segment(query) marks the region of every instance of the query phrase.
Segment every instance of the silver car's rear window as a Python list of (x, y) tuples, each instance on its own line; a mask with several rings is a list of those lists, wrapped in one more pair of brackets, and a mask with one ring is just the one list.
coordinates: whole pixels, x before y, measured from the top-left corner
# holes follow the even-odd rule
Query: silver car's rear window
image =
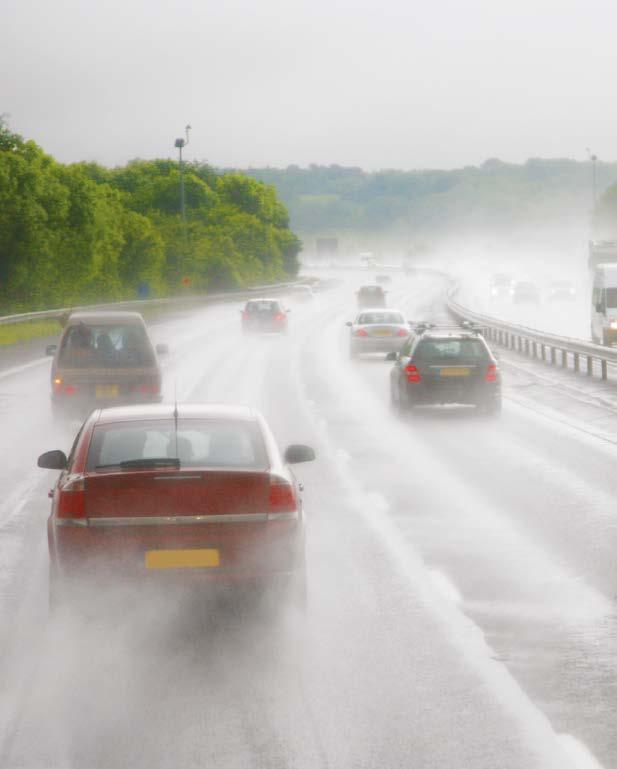
[(179, 458), (182, 467), (202, 467), (213, 466), (220, 467), (266, 469), (268, 465), (267, 454), (259, 425), (255, 422), (246, 420), (188, 419), (179, 419), (177, 431), (173, 419), (132, 421), (97, 425), (94, 430), (87, 461), (87, 470), (103, 467), (115, 467), (126, 461), (154, 458)]
[(137, 324), (115, 325), (95, 325), (80, 323), (68, 327), (63, 337), (59, 355), (59, 365), (73, 368), (135, 368), (151, 367), (156, 365), (154, 353), (152, 346), (143, 327)]
[(357, 323), (360, 325), (385, 324), (394, 324), (399, 325), (407, 323), (404, 318), (400, 313), (386, 312), (372, 312), (370, 313), (363, 313), (358, 316)]

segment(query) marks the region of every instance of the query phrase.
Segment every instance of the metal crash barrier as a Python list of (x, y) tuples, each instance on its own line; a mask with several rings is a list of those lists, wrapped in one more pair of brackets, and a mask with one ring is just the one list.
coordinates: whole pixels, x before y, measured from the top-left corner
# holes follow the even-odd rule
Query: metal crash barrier
[(608, 364), (617, 365), (617, 349), (604, 346), (578, 339), (559, 336), (534, 329), (502, 321), (496, 318), (473, 312), (456, 301), (457, 286), (448, 293), (447, 308), (451, 315), (459, 321), (468, 321), (482, 327), (484, 336), (498, 345), (551, 365), (580, 372), (582, 362), (587, 376), (592, 376), (598, 372), (601, 379), (608, 380)]

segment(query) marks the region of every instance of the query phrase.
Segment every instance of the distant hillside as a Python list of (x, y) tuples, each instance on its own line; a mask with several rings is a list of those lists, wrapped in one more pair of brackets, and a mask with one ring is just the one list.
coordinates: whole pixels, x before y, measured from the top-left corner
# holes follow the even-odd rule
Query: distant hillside
[[(589, 226), (592, 204), (592, 171), (590, 163), (563, 159), (531, 159), (521, 165), (505, 163), (492, 158), (480, 166), (447, 171), (427, 170), (406, 172), (393, 170), (368, 173), (358, 168), (323, 166), (251, 169), (243, 172), (274, 187), (289, 210), (291, 227), (309, 244), (314, 237), (324, 235), (362, 235), (368, 240), (382, 238), (404, 242), (421, 239), (433, 240), (454, 235), (485, 233), (522, 233), (548, 229), (555, 231), (585, 231)], [(617, 163), (597, 163), (597, 196), (617, 181)]]

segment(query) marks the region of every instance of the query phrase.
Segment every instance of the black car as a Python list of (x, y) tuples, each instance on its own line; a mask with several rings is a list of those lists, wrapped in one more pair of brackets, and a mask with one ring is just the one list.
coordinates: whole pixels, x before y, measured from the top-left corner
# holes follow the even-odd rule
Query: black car
[(388, 354), (387, 359), (395, 361), (390, 377), (391, 403), (396, 410), (407, 410), (417, 405), (456, 404), (474, 405), (487, 413), (496, 414), (501, 411), (501, 377), (497, 361), (479, 331), (458, 327), (442, 328), (420, 325), (397, 353)]
[(381, 308), (386, 306), (386, 291), (379, 285), (363, 285), (357, 292), (357, 305), (359, 309), (370, 308)]
[(241, 314), (242, 329), (244, 333), (259, 332), (266, 333), (264, 332), (286, 333), (288, 324), (287, 311), (277, 299), (265, 299), (261, 298), (248, 300)]

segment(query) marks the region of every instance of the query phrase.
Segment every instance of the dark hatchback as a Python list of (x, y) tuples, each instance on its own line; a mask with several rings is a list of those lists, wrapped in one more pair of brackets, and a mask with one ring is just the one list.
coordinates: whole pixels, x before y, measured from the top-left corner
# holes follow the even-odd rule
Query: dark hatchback
[(386, 357), (395, 362), (390, 375), (391, 402), (394, 408), (402, 411), (410, 409), (417, 405), (458, 404), (475, 406), (486, 413), (497, 414), (501, 409), (501, 377), (497, 361), (484, 339), (478, 332), (459, 329), (427, 329), (420, 327), (410, 339), (404, 343), (399, 353), (391, 353)]
[(359, 309), (370, 308), (379, 308), (386, 307), (386, 292), (381, 285), (374, 284), (376, 285), (363, 285), (357, 292), (357, 305)]
[(168, 352), (166, 345), (153, 346), (142, 316), (136, 312), (107, 312), (75, 312), (69, 316), (58, 345), (48, 346), (47, 353), (54, 356), (51, 372), (51, 403), (54, 416), (84, 416), (95, 407), (161, 401), (162, 372), (156, 355)]
[(286, 333), (288, 328), (288, 321), (287, 314), (289, 311), (284, 308), (279, 300), (273, 299), (254, 299), (248, 301), (241, 313), (241, 317), (242, 329), (244, 333), (266, 333), (270, 332), (279, 333)]

